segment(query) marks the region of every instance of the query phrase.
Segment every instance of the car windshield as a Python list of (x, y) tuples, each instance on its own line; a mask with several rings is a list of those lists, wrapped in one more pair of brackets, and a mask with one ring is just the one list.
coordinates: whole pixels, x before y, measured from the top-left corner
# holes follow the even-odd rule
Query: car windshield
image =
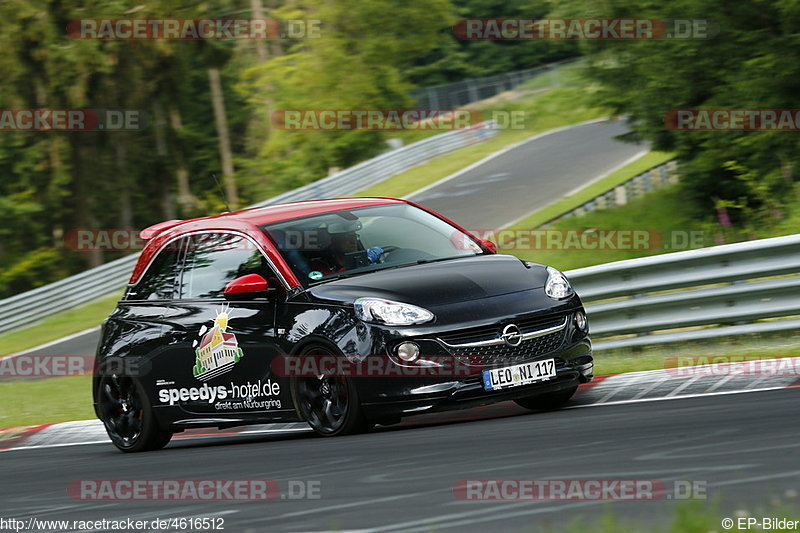
[(333, 279), (426, 262), (438, 261), (482, 254), (483, 250), (471, 237), (443, 220), (423, 210), (408, 204), (389, 204), (324, 213), (261, 226), (262, 230), (270, 237), (298, 278), (304, 286)]

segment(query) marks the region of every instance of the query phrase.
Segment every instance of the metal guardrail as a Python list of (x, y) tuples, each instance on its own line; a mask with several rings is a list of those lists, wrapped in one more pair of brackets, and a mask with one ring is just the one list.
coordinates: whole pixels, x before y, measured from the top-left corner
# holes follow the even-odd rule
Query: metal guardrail
[(561, 85), (558, 76), (558, 68), (564, 65), (579, 62), (582, 58), (571, 58), (528, 69), (478, 78), (474, 78), (436, 86), (431, 86), (412, 90), (411, 95), (417, 102), (417, 107), (421, 109), (455, 109), (472, 103), (490, 98), (502, 92), (511, 90), (529, 79), (548, 72), (554, 73), (548, 88), (553, 88)]
[[(565, 272), (585, 303), (596, 351), (747, 334), (800, 329), (800, 309), (800, 235), (792, 235), (608, 263)], [(45, 315), (108, 293), (124, 286), (137, 256), (129, 256), (72, 277), (2, 301), (2, 311), (7, 329), (30, 323), (32, 308)]]
[(23, 326), (28, 326), (43, 318), (61, 311), (73, 308), (119, 290), (121, 294), (140, 254), (136, 253), (110, 262), (56, 282), (10, 297), (0, 301), (0, 313), (7, 317), (0, 325), (0, 332), (11, 330)]
[(611, 208), (626, 205), (629, 201), (666, 186), (678, 183), (679, 179), (679, 169), (677, 161), (672, 160), (652, 168), (633, 177), (621, 184), (611, 188), (578, 206), (554, 217), (544, 223), (539, 227), (546, 227), (560, 219), (575, 216), (581, 216), (594, 210)]
[(595, 349), (599, 350), (688, 341), (724, 336), (800, 329), (800, 310), (800, 234), (627, 260), (588, 267), (566, 272), (586, 306)]
[[(385, 153), (325, 178), (251, 206), (256, 207), (295, 201), (346, 196), (378, 183), (432, 158), (449, 152), (461, 147), (480, 142), (496, 135), (499, 131), (493, 121), (487, 121), (465, 129), (442, 133)], [(140, 254), (132, 254), (51, 284), (0, 300), (0, 316), (5, 317), (0, 323), (0, 333), (31, 324), (49, 315), (81, 305), (124, 288)]]
[(379, 183), (414, 166), (421, 164), (435, 157), (449, 152), (461, 147), (480, 142), (496, 135), (499, 131), (494, 120), (489, 120), (461, 130), (456, 130), (436, 135), (382, 154), (376, 157), (294, 190), (287, 192), (251, 206), (258, 207), (295, 201), (343, 196), (357, 192), (365, 188)]

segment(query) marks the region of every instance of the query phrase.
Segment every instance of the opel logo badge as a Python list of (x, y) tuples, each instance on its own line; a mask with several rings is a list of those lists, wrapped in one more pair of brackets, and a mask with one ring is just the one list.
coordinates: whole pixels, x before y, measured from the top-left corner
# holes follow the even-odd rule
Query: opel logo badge
[(522, 341), (522, 335), (521, 331), (517, 325), (510, 324), (505, 326), (500, 337), (508, 346), (515, 347), (520, 345)]

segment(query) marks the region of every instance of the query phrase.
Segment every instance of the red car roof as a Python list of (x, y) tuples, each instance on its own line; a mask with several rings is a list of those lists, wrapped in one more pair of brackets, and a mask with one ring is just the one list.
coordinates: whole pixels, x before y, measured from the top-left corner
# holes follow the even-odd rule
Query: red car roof
[(290, 285), (298, 285), (299, 283), (280, 255), (273, 250), (273, 246), (262, 232), (256, 230), (256, 226), (307, 216), (340, 210), (399, 203), (411, 203), (392, 198), (366, 197), (303, 201), (253, 208), (218, 215), (187, 220), (172, 220), (159, 223), (144, 229), (140, 233), (141, 238), (149, 241), (142, 253), (129, 281), (132, 284), (136, 283), (141, 275), (163, 243), (185, 233), (211, 229), (221, 229), (236, 230), (247, 234), (261, 244), (286, 278)]
[(154, 225), (142, 230), (141, 237), (149, 241), (142, 252), (129, 281), (130, 284), (135, 284), (156, 254), (166, 242), (185, 234), (199, 231), (224, 229), (237, 231), (246, 234), (260, 245), (291, 287), (299, 286), (300, 282), (283, 257), (276, 249), (265, 233), (256, 228), (260, 225), (284, 221), (296, 218), (346, 209), (395, 204), (409, 204), (424, 210), (438, 217), (467, 234), (471, 235), (468, 231), (449, 219), (425, 207), (411, 201), (380, 197), (347, 198), (305, 201), (253, 208), (219, 215), (188, 220), (171, 220)]
[(336, 211), (342, 209), (349, 209), (397, 203), (405, 203), (405, 201), (391, 198), (373, 197), (360, 197), (356, 198), (347, 198), (304, 201), (251, 208), (218, 215), (185, 220), (172, 220), (156, 224), (141, 231), (141, 237), (146, 240), (152, 238), (164, 230), (176, 228), (185, 224), (191, 224), (193, 230), (204, 228), (217, 229), (221, 227), (229, 227), (230, 221), (243, 222), (255, 226), (277, 222), (317, 214)]
[(317, 200), (303, 201), (248, 209), (219, 216), (230, 217), (245, 221), (254, 225), (259, 225), (271, 223), (344, 209), (350, 209), (396, 203), (406, 203), (402, 200), (387, 198), (373, 197), (367, 198), (362, 197), (358, 198), (348, 198)]

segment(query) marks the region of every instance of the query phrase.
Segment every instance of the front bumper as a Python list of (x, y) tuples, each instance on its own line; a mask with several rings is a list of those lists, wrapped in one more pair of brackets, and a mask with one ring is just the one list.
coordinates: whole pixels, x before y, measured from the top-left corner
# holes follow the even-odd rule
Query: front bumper
[(554, 358), (556, 362), (556, 376), (548, 380), (527, 385), (492, 391), (485, 390), (482, 383), (480, 369), (475, 369), (474, 374), (467, 376), (380, 378), (361, 378), (356, 382), (363, 410), (368, 418), (375, 420), (400, 418), (420, 414), (476, 407), (503, 401), (534, 397), (540, 395), (569, 389), (593, 379), (593, 361), (589, 339), (585, 338), (556, 352), (545, 354), (533, 360)]
[[(532, 397), (571, 388), (593, 379), (592, 349), (586, 322), (578, 319), (578, 314), (586, 316), (578, 295), (564, 301), (552, 301), (540, 289), (522, 294), (516, 293), (449, 306), (446, 311), (434, 309), (437, 318), (434, 323), (405, 327), (392, 327), (358, 322), (351, 335), (342, 337), (338, 345), (345, 358), (386, 371), (382, 377), (371, 372), (354, 380), (365, 415), (374, 420), (388, 419), (430, 412), (474, 407), (501, 401)], [(546, 381), (495, 391), (484, 391), (480, 371), (553, 358), (556, 363), (556, 376)], [(417, 361), (410, 363), (400, 360), (396, 354), (398, 346), (405, 341), (417, 343), (421, 355)], [(522, 337), (522, 342), (503, 342), (503, 336), (512, 324)], [(422, 366), (433, 368), (431, 373), (410, 373), (404, 371), (418, 369)]]

